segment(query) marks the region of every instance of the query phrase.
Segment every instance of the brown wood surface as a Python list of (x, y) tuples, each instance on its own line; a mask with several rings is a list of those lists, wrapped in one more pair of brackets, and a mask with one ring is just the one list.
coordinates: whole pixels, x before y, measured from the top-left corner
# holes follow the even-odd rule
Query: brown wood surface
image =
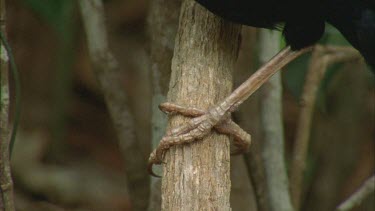
[[(232, 88), (232, 71), (237, 57), (239, 44), (240, 27), (224, 21), (210, 13), (192, 0), (185, 0), (182, 6), (179, 27), (176, 40), (174, 56), (172, 63), (172, 72), (168, 100), (177, 104), (205, 109), (224, 99), (230, 92)], [(164, 160), (162, 188), (162, 210), (231, 210), (229, 202), (230, 194), (230, 171), (229, 138), (224, 135), (213, 133), (202, 141), (198, 141), (192, 144), (173, 147), (167, 152)], [(169, 120), (168, 129), (178, 126), (185, 122), (188, 118), (173, 115)]]

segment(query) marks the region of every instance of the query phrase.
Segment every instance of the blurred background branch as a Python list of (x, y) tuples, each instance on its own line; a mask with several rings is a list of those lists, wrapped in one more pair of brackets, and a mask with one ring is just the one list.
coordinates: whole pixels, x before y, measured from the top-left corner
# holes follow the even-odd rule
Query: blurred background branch
[(367, 197), (374, 192), (375, 188), (375, 175), (373, 175), (373, 176), (366, 180), (360, 188), (355, 192), (347, 199), (338, 206), (337, 209), (339, 211), (347, 211), (351, 210), (356, 206), (357, 206)]
[[(262, 138), (260, 113), (261, 105), (261, 93), (256, 91), (234, 114), (234, 119), (247, 131), (251, 131), (252, 142), (248, 153), (244, 155), (244, 159), (245, 166), (241, 163), (241, 159), (237, 157), (231, 157), (233, 162), (231, 166), (232, 172), (232, 200), (233, 208), (234, 210), (236, 205), (249, 207), (249, 210), (269, 211), (269, 198), (267, 188), (264, 165), (262, 158)], [(247, 79), (256, 69), (258, 56), (257, 51), (257, 45), (259, 34), (257, 29), (243, 26), (242, 29), (242, 39), (239, 56), (235, 70), (235, 87), (237, 86)], [(248, 173), (245, 175), (241, 174), (242, 170), (243, 167)], [(251, 200), (243, 200), (244, 195)], [(238, 191), (237, 200), (233, 199)]]
[[(169, 84), (171, 72), (171, 64), (174, 48), (175, 38), (177, 31), (181, 4), (182, 0), (153, 0), (150, 2), (147, 26), (148, 28), (150, 47), (150, 69), (152, 85), (152, 102), (151, 106), (152, 112), (151, 122), (152, 122), (151, 132), (152, 136), (151, 145), (153, 149), (157, 147), (166, 130), (167, 122), (167, 116), (157, 108), (159, 105), (167, 101), (167, 95), (169, 88)], [(151, 191), (148, 210), (152, 211), (161, 209), (161, 179), (153, 177), (151, 179), (150, 193)], [(161, 175), (160, 167), (154, 167), (158, 172)]]
[[(128, 201), (125, 199), (129, 193), (128, 193), (124, 179), (118, 176), (113, 176), (103, 168), (100, 167), (87, 161), (77, 165), (63, 167), (55, 165), (47, 165), (42, 163), (40, 155), (45, 154), (46, 149), (46, 145), (43, 141), (45, 134), (39, 133), (28, 134), (23, 132), (18, 135), (18, 141), (15, 146), (18, 153), (13, 156), (12, 163), (13, 171), (14, 175), (17, 179), (18, 184), (22, 186), (27, 191), (37, 195), (44, 196), (47, 200), (64, 204), (73, 207), (77, 204), (87, 204), (87, 206), (100, 210), (124, 208), (129, 208)], [(25, 210), (20, 208), (19, 204), (17, 204), (18, 209)], [(108, 200), (112, 203), (107, 204)]]
[(80, 0), (79, 2), (84, 25), (85, 27), (89, 51), (94, 71), (104, 94), (108, 109), (115, 127), (119, 141), (119, 145), (124, 159), (126, 174), (128, 188), (132, 204), (134, 210), (145, 210), (147, 207), (147, 201), (149, 194), (148, 176), (145, 170), (146, 160), (141, 149), (140, 143), (137, 139), (135, 133), (135, 128), (134, 118), (128, 106), (128, 98), (124, 90), (121, 85), (122, 81), (120, 75), (119, 65), (109, 49), (106, 32), (104, 9), (101, 0)]
[(301, 108), (297, 125), (293, 156), (290, 171), (291, 190), (294, 207), (299, 211), (302, 188), (302, 181), (305, 172), (311, 125), (312, 118), (317, 96), (318, 96), (318, 91), (321, 82), (327, 70), (328, 66), (337, 63), (348, 62), (359, 59), (361, 58), (359, 52), (352, 48), (348, 47), (342, 47), (322, 46), (318, 45), (314, 48), (307, 73), (306, 80), (300, 102)]
[[(269, 195), (270, 210), (275, 211), (290, 211), (294, 210), (291, 203), (291, 197), (289, 191), (289, 185), (286, 167), (284, 141), (284, 130), (282, 116), (282, 95), (281, 72), (277, 73), (266, 83), (262, 86), (261, 111), (262, 128), (264, 135), (264, 142), (262, 155), (266, 174), (267, 191)], [(259, 53), (260, 63), (265, 63), (280, 51), (280, 33), (275, 31), (265, 30), (260, 30), (260, 48)]]

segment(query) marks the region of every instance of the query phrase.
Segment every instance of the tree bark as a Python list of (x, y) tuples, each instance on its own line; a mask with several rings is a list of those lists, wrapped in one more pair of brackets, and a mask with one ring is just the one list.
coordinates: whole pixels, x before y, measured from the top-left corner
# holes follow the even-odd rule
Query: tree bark
[[(11, 175), (10, 162), (10, 150), (11, 132), (9, 118), (9, 109), (10, 99), (8, 67), (9, 63), (9, 57), (3, 45), (4, 44), (0, 44), (1, 49), (0, 50), (0, 209), (6, 211), (15, 211), (14, 198), (13, 183)], [(0, 30), (5, 33), (5, 0), (0, 0)]]
[[(178, 23), (181, 5), (181, 0), (152, 0), (150, 3), (150, 8), (148, 18), (148, 30), (150, 41), (150, 53), (152, 84), (153, 91), (152, 96), (152, 148), (157, 147), (161, 139), (166, 128), (167, 120), (167, 116), (158, 109), (158, 105), (159, 105), (167, 100), (168, 87), (168, 83), (170, 79), (171, 71), (171, 62), (173, 54), (175, 39), (178, 27)], [(151, 180), (151, 192), (148, 210), (152, 211), (155, 210), (160, 210), (161, 204), (161, 179), (153, 177)]]
[[(174, 55), (172, 63), (172, 72), (168, 96), (169, 101), (182, 105), (206, 109), (223, 99), (228, 95), (232, 87), (232, 78), (231, 74), (238, 52), (240, 27), (236, 25), (226, 22), (210, 13), (192, 0), (185, 0), (182, 5), (178, 32), (176, 39)], [(192, 144), (188, 145), (173, 147), (166, 153), (163, 169), (162, 192), (162, 210), (231, 210), (229, 202), (230, 194), (230, 170), (229, 137), (213, 133), (207, 137)], [(182, 124), (189, 119), (178, 115), (169, 117), (168, 129)]]

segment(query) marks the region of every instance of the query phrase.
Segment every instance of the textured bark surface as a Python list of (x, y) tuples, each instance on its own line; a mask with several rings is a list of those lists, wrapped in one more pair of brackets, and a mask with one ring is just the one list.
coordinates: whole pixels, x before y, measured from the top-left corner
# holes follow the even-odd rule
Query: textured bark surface
[[(10, 130), (9, 113), (10, 98), (8, 69), (9, 59), (8, 55), (2, 43), (0, 45), (0, 90), (0, 155), (0, 210), (9, 211), (15, 210), (14, 200), (13, 193), (13, 183), (11, 175), (10, 162), (10, 139), (11, 134)], [(5, 0), (0, 0), (0, 30), (5, 33)]]
[[(185, 0), (182, 6), (178, 32), (176, 40), (174, 57), (172, 63), (172, 72), (168, 100), (178, 104), (206, 109), (223, 99), (229, 94), (232, 87), (232, 78), (231, 74), (238, 52), (240, 27), (224, 21), (214, 16), (192, 0)], [(213, 133), (207, 137), (190, 145), (172, 147), (166, 154), (163, 169), (162, 194), (162, 210), (231, 210), (229, 202), (230, 194), (230, 171), (229, 138), (224, 135)], [(168, 126), (169, 129), (186, 122), (187, 118), (179, 116), (171, 116)]]
[[(167, 120), (167, 116), (158, 109), (158, 105), (167, 101), (168, 86), (171, 73), (171, 63), (173, 55), (175, 37), (177, 32), (181, 4), (181, 0), (152, 0), (150, 3), (150, 8), (148, 18), (148, 32), (150, 40), (150, 56), (151, 64), (152, 86), (152, 134), (152, 148), (156, 148), (165, 132)], [(161, 179), (153, 177), (151, 179), (151, 190), (149, 206), (149, 211), (160, 210), (161, 204)], [(160, 174), (158, 170), (156, 171)]]

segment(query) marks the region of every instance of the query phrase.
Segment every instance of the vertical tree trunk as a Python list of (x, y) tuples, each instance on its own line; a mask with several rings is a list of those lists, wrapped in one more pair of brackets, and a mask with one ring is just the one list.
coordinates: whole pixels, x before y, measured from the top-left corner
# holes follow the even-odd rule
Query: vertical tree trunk
[[(240, 27), (224, 21), (210, 13), (192, 0), (183, 0), (178, 31), (176, 40), (174, 56), (172, 63), (172, 72), (168, 100), (178, 104), (206, 109), (213, 105), (227, 96), (232, 88), (232, 78), (231, 74), (238, 52)], [(230, 172), (229, 137), (213, 133), (207, 137), (192, 144), (183, 146), (173, 147), (166, 153), (163, 169), (162, 192), (162, 210), (231, 210), (229, 202), (230, 194)], [(186, 122), (187, 118), (179, 116), (172, 116), (169, 120), (168, 128), (170, 129)]]
[[(153, 92), (152, 97), (152, 148), (157, 147), (165, 131), (167, 122), (167, 116), (158, 109), (158, 105), (159, 105), (167, 100), (168, 87), (168, 83), (170, 79), (171, 71), (171, 62), (173, 55), (174, 46), (176, 33), (177, 33), (178, 23), (181, 5), (181, 0), (152, 0), (150, 3), (150, 7), (148, 19), (148, 29), (150, 41), (150, 52), (152, 83)], [(151, 191), (149, 205), (149, 211), (160, 210), (161, 204), (161, 179), (153, 177), (151, 180)]]
[[(262, 109), (261, 113), (264, 136), (263, 159), (265, 164), (265, 169), (267, 184), (267, 190), (270, 200), (270, 211), (289, 211), (293, 210), (289, 190), (288, 180), (284, 156), (285, 156), (284, 147), (284, 137), (282, 115), (282, 97), (281, 74), (277, 73), (262, 87)], [(265, 63), (280, 50), (280, 41), (278, 32), (274, 32), (267, 30), (261, 30), (261, 41), (260, 62)]]
[[(0, 209), (6, 211), (14, 211), (15, 209), (14, 201), (13, 196), (13, 182), (11, 177), (10, 160), (10, 139), (11, 134), (10, 130), (9, 113), (9, 102), (10, 98), (9, 85), (9, 77), (8, 72), (9, 58), (7, 53), (2, 42), (0, 45)], [(5, 0), (0, 0), (0, 29), (2, 33), (5, 33)]]

